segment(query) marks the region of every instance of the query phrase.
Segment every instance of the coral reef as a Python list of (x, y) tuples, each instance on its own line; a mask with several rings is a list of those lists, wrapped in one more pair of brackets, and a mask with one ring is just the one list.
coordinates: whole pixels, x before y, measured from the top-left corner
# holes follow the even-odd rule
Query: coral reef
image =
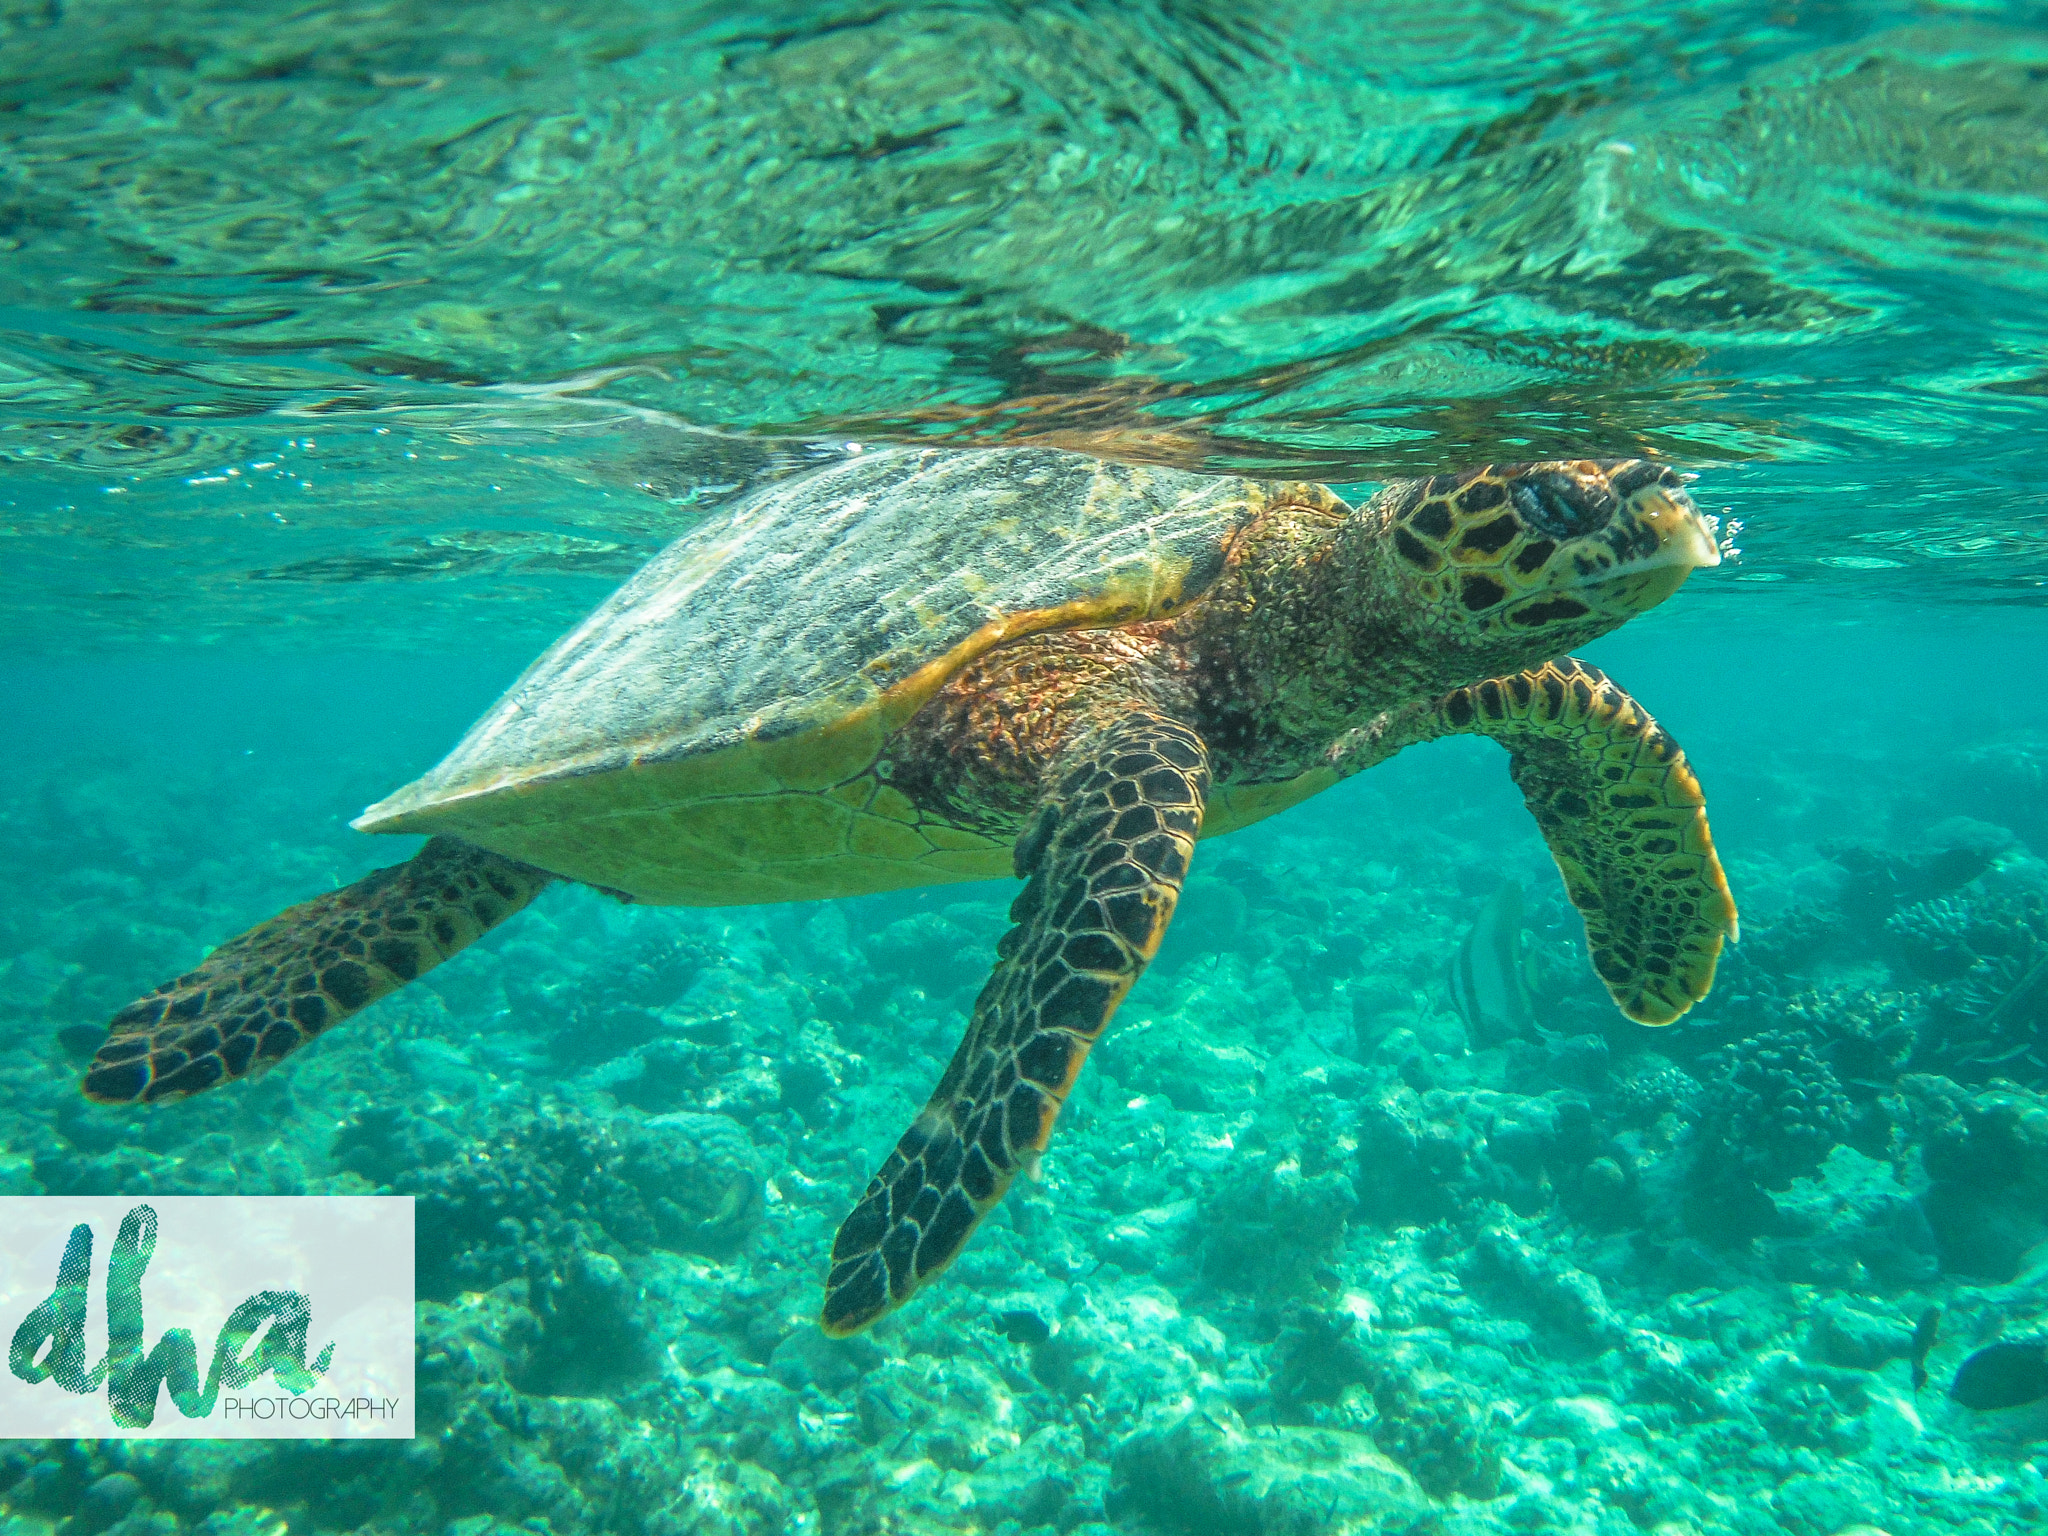
[[(1169, 946), (1090, 1059), (1035, 1181), (1021, 1180), (945, 1279), (865, 1337), (833, 1342), (814, 1327), (817, 1277), (836, 1221), (939, 1075), (1004, 919), (1000, 886), (731, 913), (637, 910), (567, 889), (267, 1079), (141, 1118), (110, 1119), (73, 1098), (74, 1044), (140, 974), (172, 970), (300, 884), (352, 878), (339, 853), (293, 841), (299, 795), (195, 767), (182, 804), (233, 802), (242, 843), (281, 849), (261, 880), (238, 858), (184, 881), (161, 826), (128, 829), (156, 863), (126, 866), (99, 834), (31, 818), (11, 857), (72, 869), (39, 906), (9, 906), (4, 1189), (410, 1193), (419, 1204), (418, 1439), (410, 1445), (19, 1444), (0, 1458), (6, 1536), (270, 1536), (270, 1532), (716, 1536), (1271, 1536), (1836, 1535), (1861, 1521), (1894, 1536), (2005, 1536), (2048, 1500), (2029, 1441), (1941, 1391), (1972, 1351), (2048, 1322), (2048, 1100), (2006, 1048), (2030, 1038), (2047, 867), (2008, 847), (1984, 864), (1895, 849), (1842, 863), (1809, 847), (1736, 875), (1763, 910), (1696, 1015), (1658, 1032), (1618, 1022), (1578, 951), (1573, 916), (1513, 817), (1488, 760), (1446, 762), (1209, 847)], [(1526, 886), (1535, 1024), (1475, 1050), (1444, 989), (1443, 960), (1508, 866)], [(1936, 1305), (1944, 1318), (1917, 1397), (1910, 1377), (1915, 1320)], [(97, 789), (117, 825), (132, 783)]]

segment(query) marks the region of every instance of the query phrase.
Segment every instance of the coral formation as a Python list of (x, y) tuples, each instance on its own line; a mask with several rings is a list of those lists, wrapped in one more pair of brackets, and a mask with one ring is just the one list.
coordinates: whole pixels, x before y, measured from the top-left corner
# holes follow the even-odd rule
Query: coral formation
[[(2026, 1443), (1942, 1394), (1972, 1352), (2048, 1327), (2048, 1102), (2014, 1055), (2039, 1020), (2024, 980), (2040, 942), (2048, 867), (2008, 848), (1980, 867), (1907, 849), (1844, 864), (1806, 850), (1736, 873), (1762, 912), (1694, 1017), (1654, 1033), (1613, 1020), (1535, 845), (1506, 844), (1495, 763), (1446, 755), (1439, 764), (1205, 849), (1187, 916), (1080, 1078), (1036, 1182), (1023, 1179), (943, 1284), (865, 1337), (833, 1342), (814, 1326), (818, 1272), (834, 1225), (950, 1055), (1010, 892), (970, 887), (739, 913), (633, 909), (570, 890), (306, 1053), (298, 1069), (142, 1119), (109, 1119), (72, 1098), (69, 1030), (89, 1029), (138, 973), (173, 970), (276, 895), (237, 859), (181, 885), (171, 855), (135, 874), (80, 816), (78, 838), (31, 817), (7, 858), (72, 869), (38, 906), (0, 906), (17, 947), (0, 1002), (18, 1028), (0, 1066), (11, 1117), (0, 1190), (406, 1192), (419, 1202), (418, 1439), (410, 1445), (21, 1444), (0, 1457), (8, 1536), (269, 1536), (274, 1531), (455, 1536), (870, 1536), (1379, 1536), (1763, 1536), (1873, 1524), (1893, 1536), (2001, 1536), (2048, 1502)], [(1536, 1004), (1532, 1027), (1497, 1043), (1471, 1041), (1446, 991), (1443, 962), (1507, 866), (1524, 882)], [(275, 883), (351, 879), (341, 854), (292, 843), (300, 795), (193, 766), (184, 804), (235, 803), (231, 831), (280, 854)], [(1917, 1397), (1910, 1376), (1915, 1320), (1943, 1314)], [(134, 786), (113, 779), (95, 803), (117, 822)], [(114, 902), (148, 911), (132, 928), (105, 917)]]

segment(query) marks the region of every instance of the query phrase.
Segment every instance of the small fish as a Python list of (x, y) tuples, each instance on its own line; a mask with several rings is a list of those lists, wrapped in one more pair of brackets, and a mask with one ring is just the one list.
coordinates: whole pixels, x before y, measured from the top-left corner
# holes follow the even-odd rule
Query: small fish
[(1046, 1343), (1051, 1337), (1051, 1328), (1037, 1313), (1027, 1310), (1010, 1310), (998, 1314), (995, 1319), (996, 1329), (1012, 1342), (1027, 1345), (1036, 1345)]
[(1923, 1311), (1918, 1321), (1912, 1339), (1910, 1359), (1912, 1389), (1916, 1394), (1927, 1385), (1929, 1378), (1925, 1366), (1925, 1361), (1937, 1338), (1941, 1312), (1940, 1307), (1930, 1307)]
[(1523, 893), (1519, 882), (1511, 879), (1503, 883), (1485, 907), (1451, 959), (1448, 978), (1453, 1005), (1466, 1026), (1472, 1048), (1482, 1049), (1528, 1031), (1534, 1027), (1533, 997), (1529, 979), (1530, 960), (1523, 943)]
[(1961, 1405), (1980, 1411), (2021, 1406), (2048, 1398), (2048, 1340), (2038, 1338), (2022, 1342), (2000, 1342), (1978, 1350), (1962, 1363), (1949, 1389), (1949, 1396)]

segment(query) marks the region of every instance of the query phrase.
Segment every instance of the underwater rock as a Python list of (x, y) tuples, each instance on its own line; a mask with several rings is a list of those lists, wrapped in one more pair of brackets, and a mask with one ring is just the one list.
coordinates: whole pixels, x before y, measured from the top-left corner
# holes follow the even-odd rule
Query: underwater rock
[(1823, 1472), (1801, 1474), (1786, 1479), (1770, 1496), (1771, 1509), (1787, 1536), (1829, 1536), (1866, 1518), (1870, 1511), (1883, 1507), (1886, 1501), (1876, 1478), (1858, 1466), (1839, 1466)]
[(1118, 1445), (1111, 1455), (1111, 1485), (1104, 1505), (1113, 1522), (1135, 1517), (1176, 1536), (1367, 1536), (1368, 1532), (1401, 1532), (1430, 1509), (1430, 1502), (1411, 1477), (1360, 1434), (1320, 1428), (1285, 1427), (1249, 1430), (1232, 1411), (1218, 1407), (1195, 1411), (1169, 1425), (1142, 1431)]
[(750, 1137), (740, 1125), (724, 1115), (675, 1112), (646, 1120), (621, 1137), (620, 1177), (636, 1189), (654, 1218), (657, 1246), (680, 1252), (719, 1255), (731, 1252), (761, 1218), (763, 1197), (763, 1174)]
[(1320, 1162), (1312, 1145), (1291, 1140), (1287, 1145), (1241, 1156), (1200, 1199), (1196, 1229), (1203, 1234), (1202, 1264), (1204, 1277), (1219, 1286), (1281, 1294), (1307, 1286), (1312, 1271), (1332, 1254), (1343, 1241), (1348, 1217), (1359, 1200), (1346, 1173)]
[(1958, 819), (1952, 824), (1961, 830), (1954, 842), (1922, 852), (1906, 853), (1857, 845), (1824, 845), (1820, 851), (1844, 870), (1844, 877), (1838, 900), (1844, 914), (1857, 927), (1876, 928), (1901, 908), (1914, 906), (1964, 885), (1983, 873), (2012, 838), (2001, 829)]
[(114, 1472), (98, 1478), (86, 1488), (75, 1513), (66, 1525), (68, 1536), (94, 1536), (123, 1519), (142, 1497), (142, 1486), (135, 1476), (127, 1472)]
[(1137, 1210), (1114, 1218), (1093, 1235), (1092, 1246), (1097, 1255), (1133, 1275), (1154, 1273), (1195, 1233), (1199, 1212), (1197, 1201), (1191, 1199)]
[(1930, 1184), (1922, 1200), (1944, 1271), (2002, 1283), (2014, 1279), (2024, 1254), (2048, 1237), (2048, 1098), (2016, 1086), (1996, 1086), (1971, 1093), (1945, 1078), (1917, 1074), (1901, 1080), (1901, 1102), (1911, 1117)]
[(1544, 1244), (1535, 1243), (1504, 1224), (1484, 1229), (1464, 1267), (1469, 1284), (1480, 1284), (1497, 1299), (1502, 1310), (1524, 1317), (1559, 1341), (1590, 1349), (1606, 1348), (1621, 1341), (1626, 1327), (1609, 1302), (1599, 1281)]
[(1275, 1413), (1291, 1422), (1301, 1422), (1311, 1417), (1311, 1405), (1337, 1404), (1347, 1388), (1370, 1383), (1379, 1374), (1366, 1348), (1358, 1314), (1346, 1311), (1329, 1312), (1297, 1303), (1284, 1308), (1280, 1331), (1269, 1353), (1269, 1390)]
[[(1891, 1089), (1920, 1042), (1923, 1009), (1908, 993), (1841, 986), (1805, 990), (1786, 1001), (1781, 1018), (1789, 1028), (1805, 1028), (1851, 1101), (1862, 1104)], [(1864, 1131), (1864, 1140), (1880, 1146), (1885, 1137)]]
[(1356, 1131), (1358, 1147), (1355, 1181), (1360, 1216), (1386, 1226), (1425, 1225), (1448, 1215), (1456, 1208), (1456, 1187), (1466, 1178), (1477, 1143), (1476, 1133), (1460, 1120), (1450, 1120), (1431, 1113), (1422, 1096), (1403, 1083), (1382, 1090), (1360, 1105)]
[(991, 1529), (1010, 1521), (1023, 1528), (1048, 1527), (1064, 1530), (1101, 1510), (1087, 1507), (1090, 1491), (1099, 1502), (1100, 1468), (1092, 1465), (1081, 1432), (1072, 1425), (1048, 1425), (1030, 1434), (1019, 1446), (988, 1459), (969, 1476), (974, 1510)]
[(1806, 1350), (1809, 1356), (1830, 1365), (1850, 1369), (1875, 1370), (1894, 1359), (1906, 1357), (1914, 1347), (1913, 1329), (1901, 1318), (1877, 1316), (1836, 1298), (1818, 1307), (1809, 1329)]
[[(1871, 1428), (1867, 1416), (1876, 1384), (1866, 1370), (1841, 1368), (1782, 1352), (1765, 1354), (1753, 1369), (1743, 1396), (1759, 1427), (1779, 1445), (1789, 1448), (1807, 1448), (1834, 1456), (1856, 1457), (1870, 1449)], [(1847, 1520), (1855, 1511), (1845, 1509), (1821, 1529), (1829, 1532)]]
[(1426, 1493), (1441, 1500), (1455, 1493), (1478, 1499), (1492, 1498), (1499, 1490), (1501, 1479), (1500, 1428), (1483, 1396), (1471, 1385), (1448, 1375), (1435, 1378), (1390, 1373), (1374, 1387), (1372, 1396), (1378, 1417), (1372, 1435), (1380, 1449), (1408, 1470)]
[(837, 1394), (850, 1387), (886, 1360), (883, 1351), (865, 1334), (834, 1340), (813, 1326), (799, 1326), (782, 1340), (769, 1360), (769, 1370), (782, 1385), (796, 1392), (813, 1385), (829, 1394)]
[(961, 907), (939, 912), (920, 912), (888, 924), (860, 941), (867, 960), (878, 974), (919, 989), (935, 1002), (985, 983), (995, 939), (980, 907)]
[(1668, 1114), (1690, 1117), (1704, 1092), (1700, 1082), (1676, 1063), (1652, 1050), (1634, 1055), (1614, 1086), (1614, 1099), (1622, 1121), (1628, 1125), (1649, 1127)]
[(1243, 1045), (1220, 1041), (1199, 1030), (1189, 1030), (1183, 1021), (1141, 1019), (1117, 1029), (1111, 1066), (1122, 1083), (1141, 1093), (1163, 1097), (1180, 1111), (1236, 1114), (1253, 1104), (1260, 1094), (1265, 1072), (1265, 1058)]
[(1719, 1049), (1706, 1057), (1706, 1088), (1701, 1100), (1683, 1206), (1686, 1225), (1697, 1237), (1726, 1246), (1738, 1246), (1774, 1228), (1777, 1214), (1765, 1191), (1786, 1189), (1795, 1178), (1814, 1172), (1831, 1149), (1851, 1137), (1854, 1110), (1832, 1069), (1807, 1032), (1780, 1028)]
[(762, 1209), (762, 1172), (746, 1131), (722, 1115), (683, 1114), (644, 1121), (628, 1114), (600, 1118), (553, 1102), (537, 1108), (501, 1104), (467, 1112), (461, 1132), (429, 1117), (368, 1110), (343, 1126), (335, 1141), (335, 1159), (394, 1192), (414, 1194), (420, 1202), (419, 1283), (423, 1295), (444, 1298), (460, 1290), (484, 1290), (505, 1280), (559, 1274), (571, 1253), (589, 1249), (729, 1253), (759, 1221)]
[(1935, 1235), (1919, 1199), (1899, 1182), (1892, 1164), (1866, 1156), (1847, 1145), (1835, 1147), (1815, 1174), (1794, 1180), (1788, 1190), (1770, 1193), (1781, 1234), (1762, 1241), (1776, 1275), (1786, 1280), (1831, 1283), (1859, 1289), (1869, 1280), (1887, 1286), (1922, 1285), (1934, 1279), (1940, 1268)]

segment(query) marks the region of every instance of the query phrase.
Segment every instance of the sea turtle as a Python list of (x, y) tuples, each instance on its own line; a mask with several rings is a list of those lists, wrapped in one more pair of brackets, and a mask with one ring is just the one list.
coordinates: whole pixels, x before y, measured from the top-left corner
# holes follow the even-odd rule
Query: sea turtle
[(1644, 460), (1512, 464), (1390, 485), (1356, 510), (1324, 486), (1140, 468), (1048, 448), (877, 449), (749, 495), (670, 545), (523, 675), (436, 769), (363, 813), (360, 830), (430, 835), (413, 859), (282, 913), (119, 1013), (85, 1075), (85, 1093), (103, 1102), (166, 1100), (249, 1074), (455, 954), (561, 878), (640, 902), (703, 905), (820, 898), (1011, 874), (1025, 881), (964, 1038), (935, 1091), (836, 1233), (822, 1326), (846, 1335), (900, 1305), (952, 1260), (1019, 1170), (1037, 1159), (1085, 1056), (1160, 943), (1198, 840), (1249, 825), (1432, 736), (1475, 732), (1499, 740), (1586, 924), (1593, 965), (1628, 1018), (1668, 1024), (1704, 995), (1737, 915), (1711, 844), (1697, 781), (1675, 743), (1617, 685), (1562, 653), (1661, 601), (1719, 553), (1677, 472)]

